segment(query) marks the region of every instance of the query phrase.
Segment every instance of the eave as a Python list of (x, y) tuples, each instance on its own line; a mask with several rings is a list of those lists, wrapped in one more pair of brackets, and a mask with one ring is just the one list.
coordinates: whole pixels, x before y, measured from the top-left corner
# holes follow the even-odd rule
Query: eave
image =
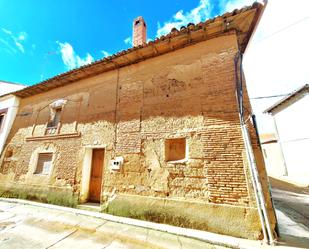
[(236, 10), (195, 25), (189, 25), (185, 28), (170, 33), (146, 44), (128, 49), (76, 69), (71, 70), (36, 84), (15, 92), (13, 94), (19, 97), (24, 98), (54, 89), (55, 88), (67, 85), (82, 79), (94, 76), (102, 73), (133, 64), (179, 49), (210, 39), (235, 32), (237, 36), (240, 51), (244, 52), (261, 15), (265, 6), (256, 2), (251, 6)]
[(309, 84), (306, 84), (286, 97), (277, 102), (273, 105), (264, 111), (264, 113), (274, 114), (279, 112), (292, 104), (303, 98), (304, 96), (309, 94)]

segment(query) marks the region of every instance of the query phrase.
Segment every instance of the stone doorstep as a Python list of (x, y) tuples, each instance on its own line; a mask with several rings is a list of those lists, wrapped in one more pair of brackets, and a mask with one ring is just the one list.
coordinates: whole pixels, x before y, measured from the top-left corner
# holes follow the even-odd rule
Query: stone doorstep
[[(146, 221), (123, 217), (116, 216), (108, 214), (82, 209), (78, 209), (66, 207), (43, 203), (33, 202), (32, 201), (9, 198), (0, 198), (0, 201), (18, 204), (35, 206), (43, 208), (47, 208), (66, 212), (70, 212), (79, 215), (83, 215), (101, 219), (108, 221), (129, 225), (165, 232), (176, 235), (190, 238), (195, 239), (206, 242), (211, 244), (233, 248), (253, 249), (256, 248), (274, 248), (274, 246), (266, 245), (261, 241), (257, 241), (245, 239), (238, 238), (230, 236), (224, 235), (198, 230), (178, 227), (170, 225), (157, 223)], [(88, 207), (95, 208), (97, 207), (91, 203), (86, 203), (78, 206)], [(277, 246), (280, 248), (296, 248), (294, 247)]]
[(81, 204), (77, 205), (77, 209), (85, 210), (90, 211), (97, 212), (101, 212), (101, 208), (99, 203), (86, 202), (86, 203)]

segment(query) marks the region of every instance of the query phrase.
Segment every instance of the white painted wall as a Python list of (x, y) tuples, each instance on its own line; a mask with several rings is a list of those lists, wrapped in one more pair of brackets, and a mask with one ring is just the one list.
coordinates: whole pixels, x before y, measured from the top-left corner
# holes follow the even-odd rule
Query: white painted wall
[[(2, 125), (2, 129), (0, 131), (0, 153), (1, 155), (6, 140), (17, 113), (19, 104), (19, 98), (16, 97), (12, 95), (7, 95), (6, 94), (19, 90), (26, 87), (25, 85), (18, 84), (7, 82), (0, 81), (0, 110), (4, 109), (8, 109), (6, 115), (4, 122)], [(7, 96), (1, 96), (3, 95)]]
[(266, 166), (267, 173), (268, 175), (273, 177), (278, 178), (285, 176), (286, 172), (285, 171), (284, 158), (283, 160), (282, 152), (280, 146), (277, 142), (273, 142), (269, 143), (266, 143), (261, 145), (263, 151), (264, 159)]
[(309, 94), (298, 101), (274, 115), (280, 141), (286, 164), (288, 176), (293, 180), (301, 184), (309, 184)]
[(0, 96), (6, 94), (19, 90), (25, 87), (25, 85), (17, 84), (13, 83), (5, 82), (0, 81)]
[(6, 140), (17, 113), (19, 104), (19, 100), (20, 99), (15, 96), (11, 95), (5, 95), (7, 96), (0, 97), (0, 110), (8, 108), (4, 122), (2, 128), (0, 132), (0, 153), (1, 155)]
[(4, 109), (8, 109), (6, 115), (4, 122), (2, 125), (2, 129), (0, 131), (0, 153), (1, 155), (6, 140), (8, 136), (15, 118), (18, 109), (19, 103), (19, 99), (12, 95), (1, 96), (18, 90), (19, 90), (27, 86), (19, 84), (17, 84), (8, 82), (0, 81), (0, 110)]

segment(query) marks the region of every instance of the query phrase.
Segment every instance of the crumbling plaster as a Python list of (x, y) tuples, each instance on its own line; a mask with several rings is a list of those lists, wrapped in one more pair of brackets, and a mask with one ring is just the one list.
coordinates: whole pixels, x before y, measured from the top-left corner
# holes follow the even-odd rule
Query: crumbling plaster
[[(60, 182), (65, 186), (70, 185), (74, 194), (79, 194), (82, 201), (87, 199), (87, 179), (89, 175), (85, 164), (89, 164), (89, 147), (94, 146), (104, 146), (105, 152), (102, 191), (102, 203), (106, 211), (120, 215), (114, 203), (131, 202), (130, 196), (143, 196), (151, 202), (152, 198), (161, 198), (163, 207), (174, 200), (179, 200), (186, 206), (186, 202), (207, 204), (207, 210), (214, 210), (213, 225), (208, 225), (208, 215), (197, 218), (205, 223), (196, 227), (242, 237), (259, 238), (260, 228), (247, 167), (235, 93), (234, 57), (238, 50), (236, 34), (227, 34), (164, 55), (80, 81), (23, 99), (20, 103), (20, 109), (6, 144), (20, 148), (14, 156), (17, 160), (6, 166), (4, 155), (1, 159), (0, 177), (4, 181), (12, 181), (12, 174), (17, 185), (25, 183), (25, 176), (29, 176), (32, 153), (47, 142), (56, 148), (56, 159), (52, 174), (55, 181), (42, 181), (41, 185), (52, 186)], [(50, 114), (48, 105), (58, 99), (67, 99), (63, 109), (60, 132), (64, 134), (76, 132), (81, 133), (78, 137), (25, 141), (27, 137), (44, 137), (45, 128)], [(165, 139), (185, 137), (188, 149), (187, 161), (171, 163), (165, 160)], [(246, 234), (242, 234), (241, 230), (230, 232), (226, 225), (219, 221), (229, 219), (250, 228)], [(125, 162), (119, 171), (110, 171), (108, 162), (116, 156), (123, 156)], [(258, 164), (265, 182), (266, 177), (263, 161)], [(250, 109), (249, 101), (245, 90), (245, 105)], [(235, 214), (240, 211), (240, 217), (229, 214), (230, 206)], [(170, 211), (176, 215), (179, 210), (172, 205)], [(136, 210), (143, 209), (143, 201), (135, 206)], [(267, 185), (264, 181), (265, 193), (268, 194)], [(253, 142), (257, 140), (252, 131)], [(156, 201), (148, 207), (154, 208)]]

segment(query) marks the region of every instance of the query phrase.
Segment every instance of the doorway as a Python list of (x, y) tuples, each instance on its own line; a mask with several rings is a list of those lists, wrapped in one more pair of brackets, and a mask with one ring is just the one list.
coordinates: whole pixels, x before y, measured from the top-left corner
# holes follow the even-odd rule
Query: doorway
[(91, 169), (89, 187), (89, 194), (88, 201), (100, 203), (101, 191), (103, 174), (104, 154), (105, 150), (103, 149), (93, 149), (92, 152), (92, 156)]

